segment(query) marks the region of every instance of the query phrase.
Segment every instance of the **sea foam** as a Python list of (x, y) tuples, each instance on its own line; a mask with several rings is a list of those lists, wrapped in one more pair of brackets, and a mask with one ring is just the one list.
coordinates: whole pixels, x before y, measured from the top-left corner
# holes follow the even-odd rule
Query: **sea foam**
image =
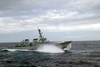
[(40, 46), (36, 51), (49, 53), (60, 53), (64, 52), (61, 48), (56, 46), (57, 45), (49, 44), (44, 44)]

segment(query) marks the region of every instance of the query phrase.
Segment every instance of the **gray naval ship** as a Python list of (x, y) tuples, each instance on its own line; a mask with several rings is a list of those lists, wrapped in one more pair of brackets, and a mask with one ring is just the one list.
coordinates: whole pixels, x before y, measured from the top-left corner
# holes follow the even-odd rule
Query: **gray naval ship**
[[(33, 50), (37, 50), (38, 48), (39, 47), (43, 45), (47, 45), (45, 44), (51, 45), (51, 43), (46, 39), (48, 38), (43, 37), (42, 34), (43, 34), (39, 28), (38, 30), (39, 34), (39, 38), (37, 38), (33, 39), (33, 43), (29, 42), (29, 39), (26, 39), (22, 41), (17, 45), (14, 47), (8, 47), (8, 49), (24, 49)], [(72, 42), (70, 41), (67, 41), (63, 42), (57, 43), (59, 42), (52, 43), (58, 47), (60, 47), (63, 51), (63, 49), (67, 48), (67, 46)], [(51, 49), (52, 49), (52, 48), (51, 47)]]

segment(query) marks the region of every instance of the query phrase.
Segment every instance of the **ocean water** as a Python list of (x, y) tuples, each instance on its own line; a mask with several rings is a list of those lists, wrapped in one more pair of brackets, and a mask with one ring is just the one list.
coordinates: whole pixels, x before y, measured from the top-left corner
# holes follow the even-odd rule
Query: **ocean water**
[[(22, 51), (11, 50), (13, 51), (0, 50), (0, 67), (100, 67), (100, 41), (72, 41), (71, 46), (71, 47), (68, 51), (64, 52), (60, 52), (54, 53), (50, 52), (50, 53), (48, 52), (34, 51), (20, 50)], [(0, 43), (0, 49), (7, 48), (9, 46), (14, 46), (18, 44), (19, 43)], [(56, 51), (52, 49), (54, 48), (48, 47), (50, 48), (46, 47), (47, 48), (54, 51)], [(52, 46), (53, 47), (55, 48), (53, 49), (57, 49), (56, 47)]]

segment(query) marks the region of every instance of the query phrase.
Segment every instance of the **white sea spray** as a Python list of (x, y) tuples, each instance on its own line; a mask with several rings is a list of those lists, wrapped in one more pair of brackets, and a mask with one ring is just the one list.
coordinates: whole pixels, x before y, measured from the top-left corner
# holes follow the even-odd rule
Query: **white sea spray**
[(57, 45), (49, 44), (44, 44), (40, 46), (36, 51), (42, 52), (53, 53), (60, 53), (64, 52), (61, 48), (56, 46)]

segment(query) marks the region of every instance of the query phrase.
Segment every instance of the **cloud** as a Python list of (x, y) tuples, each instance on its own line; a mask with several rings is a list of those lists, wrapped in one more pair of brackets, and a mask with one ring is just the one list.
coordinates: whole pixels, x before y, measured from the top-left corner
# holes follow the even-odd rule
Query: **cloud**
[(36, 30), (37, 26), (41, 27), (43, 29), (49, 30), (50, 32), (63, 31), (71, 31), (82, 30), (86, 30), (99, 31), (100, 29), (99, 24), (100, 26), (99, 20), (100, 22), (100, 14), (94, 13), (88, 13), (82, 14), (84, 13), (80, 14), (80, 13), (76, 11), (72, 11), (68, 12), (67, 10), (47, 10), (45, 14), (36, 16), (35, 18), (34, 15), (31, 15), (31, 18), (30, 15), (26, 15), (11, 17), (1, 17), (0, 20), (0, 25), (1, 23), (0, 27), (3, 27), (0, 30), (1, 31), (3, 31), (0, 33), (11, 33), (15, 32), (14, 33), (16, 32), (32, 30)]
[[(71, 32), (75, 31), (80, 32), (80, 31), (83, 32), (92, 31), (92, 33), (95, 32), (100, 31), (100, 13), (100, 2), (99, 0), (93, 1), (95, 0), (15, 0), (0, 0), (0, 34), (13, 34), (22, 32), (33, 31), (37, 30), (37, 26), (43, 30), (50, 33), (54, 33)], [(69, 35), (69, 37), (75, 35), (71, 34), (73, 35)], [(62, 36), (62, 34), (58, 35), (61, 36)]]
[[(15, 0), (17, 1), (11, 0), (0, 0), (0, 15), (3, 16), (10, 16), (14, 15), (12, 16), (17, 15), (26, 15), (24, 14), (28, 15), (27, 14), (26, 12), (31, 12), (33, 9), (35, 13), (32, 14), (39, 13), (39, 14), (45, 12), (45, 10), (55, 10), (53, 9), (58, 10), (62, 10), (66, 9), (67, 11), (71, 11), (86, 12), (90, 12), (88, 13), (92, 12), (96, 12), (94, 11), (99, 12), (100, 8), (99, 10), (100, 6), (100, 1), (99, 0), (93, 1), (95, 0), (87, 0), (89, 1), (85, 0), (28, 0), (30, 1), (26, 0)], [(31, 13), (27, 13), (29, 14)]]

